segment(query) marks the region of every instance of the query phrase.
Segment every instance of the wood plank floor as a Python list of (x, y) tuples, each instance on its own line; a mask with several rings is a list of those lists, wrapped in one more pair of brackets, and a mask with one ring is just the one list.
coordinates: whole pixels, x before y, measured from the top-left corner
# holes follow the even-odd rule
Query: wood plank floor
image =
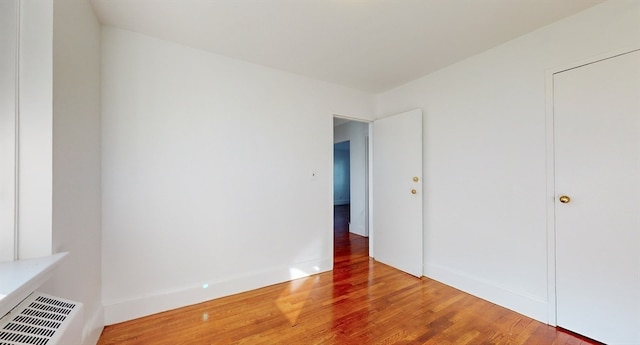
[(348, 207), (337, 207), (335, 229), (335, 263), (333, 271), (281, 284), (271, 286), (106, 327), (99, 341), (100, 345), (156, 344), (360, 344), (600, 344), (541, 323), (427, 278), (418, 279), (368, 258), (368, 239), (348, 233), (346, 225), (348, 218)]

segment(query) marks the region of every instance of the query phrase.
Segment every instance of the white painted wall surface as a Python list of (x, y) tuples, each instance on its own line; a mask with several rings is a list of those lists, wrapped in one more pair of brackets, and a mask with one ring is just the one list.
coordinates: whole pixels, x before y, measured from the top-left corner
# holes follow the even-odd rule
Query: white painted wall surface
[(350, 202), (350, 156), (349, 141), (345, 141), (343, 142), (334, 144), (334, 149), (333, 153), (334, 161), (333, 183), (334, 187), (333, 192), (334, 205), (348, 205)]
[(607, 2), (393, 90), (376, 95), (377, 117), (415, 108), (424, 108), (424, 207), (425, 275), (542, 321), (547, 321), (547, 260), (545, 140), (545, 74), (547, 70), (625, 47), (640, 47), (640, 2), (631, 0)]
[(18, 2), (14, 0), (0, 0), (0, 75), (3, 75), (0, 79), (0, 177), (0, 226), (0, 262), (10, 261), (14, 260), (15, 230), (14, 226), (15, 216), (15, 130), (17, 83), (17, 60), (18, 20), (17, 16)]
[(20, 67), (19, 106), (19, 200), (18, 204), (19, 240), (18, 255), (20, 259), (34, 258), (51, 254), (52, 202), (52, 72), (52, 22), (53, 4), (47, 1), (20, 1), (20, 32), (19, 63)]
[(102, 68), (103, 290), (105, 322), (109, 324), (330, 269), (333, 260), (332, 191), (332, 113), (346, 113), (365, 118), (372, 113), (372, 97), (360, 92), (250, 64), (118, 29), (103, 28)]
[(66, 251), (70, 253), (57, 269), (53, 277), (45, 288), (47, 293), (84, 303), (84, 344), (95, 344), (103, 327), (103, 314), (101, 292), (101, 194), (100, 113), (101, 29), (89, 2), (82, 0), (54, 0), (53, 7), (53, 221), (52, 240), (53, 252)]
[(334, 143), (350, 140), (350, 173), (351, 177), (350, 182), (350, 220), (349, 231), (362, 236), (368, 236), (365, 219), (366, 214), (365, 210), (366, 184), (366, 160), (365, 139), (368, 135), (368, 123), (354, 121), (350, 121), (334, 128)]

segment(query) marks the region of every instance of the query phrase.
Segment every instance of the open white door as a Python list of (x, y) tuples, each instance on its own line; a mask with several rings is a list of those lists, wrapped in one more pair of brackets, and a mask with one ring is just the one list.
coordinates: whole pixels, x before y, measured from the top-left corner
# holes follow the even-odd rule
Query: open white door
[(422, 110), (418, 109), (375, 121), (373, 129), (373, 232), (372, 255), (376, 260), (418, 277), (422, 276), (423, 254), (422, 203)]

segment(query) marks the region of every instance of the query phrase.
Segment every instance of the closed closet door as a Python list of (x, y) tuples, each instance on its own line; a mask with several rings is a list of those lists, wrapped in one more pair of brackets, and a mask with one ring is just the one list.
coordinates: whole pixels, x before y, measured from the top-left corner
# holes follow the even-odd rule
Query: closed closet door
[(640, 344), (640, 52), (637, 51), (554, 74), (554, 117), (556, 268), (557, 322), (559, 326), (608, 344)]

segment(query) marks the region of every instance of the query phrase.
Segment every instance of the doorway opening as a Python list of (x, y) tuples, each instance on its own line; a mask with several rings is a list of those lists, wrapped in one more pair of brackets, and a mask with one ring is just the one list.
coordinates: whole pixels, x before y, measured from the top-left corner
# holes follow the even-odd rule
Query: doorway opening
[(340, 254), (357, 243), (364, 243), (367, 247), (362, 249), (362, 245), (358, 245), (359, 250), (365, 250), (368, 257), (369, 253), (369, 171), (370, 158), (369, 139), (370, 132), (369, 123), (345, 118), (334, 117), (334, 230), (334, 261), (339, 259)]

